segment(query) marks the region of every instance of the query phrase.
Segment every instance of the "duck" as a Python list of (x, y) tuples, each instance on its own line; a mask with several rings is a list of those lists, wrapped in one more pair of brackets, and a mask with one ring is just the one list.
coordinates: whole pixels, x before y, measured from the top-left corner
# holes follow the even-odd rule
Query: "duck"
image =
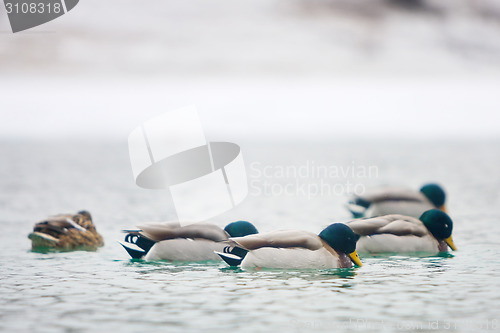
[(180, 222), (176, 221), (168, 222), (150, 222), (139, 225), (137, 230), (124, 230), (127, 234), (125, 237), (125, 242), (119, 242), (133, 259), (142, 259), (148, 261), (162, 260), (175, 261), (218, 261), (221, 259), (213, 251), (222, 251), (226, 245), (222, 242), (229, 239), (229, 237), (241, 237), (252, 234), (257, 234), (258, 230), (253, 224), (247, 221), (236, 221), (230, 223), (223, 229), (214, 224), (206, 223), (194, 223), (181, 226)]
[(244, 269), (259, 269), (263, 268), (284, 269), (319, 269), (342, 268), (351, 268), (355, 265), (363, 266), (356, 251), (356, 242), (361, 237), (354, 233), (352, 229), (343, 223), (335, 223), (328, 226), (317, 235), (311, 232), (298, 230), (280, 230), (262, 234), (258, 234), (241, 237), (232, 237), (227, 241), (228, 245), (223, 252), (216, 252), (229, 266), (235, 267), (239, 266)]
[(426, 211), (434, 208), (447, 212), (445, 207), (446, 193), (440, 185), (434, 183), (430, 183), (422, 186), (418, 192), (411, 189), (399, 187), (382, 187), (371, 190), (361, 195), (354, 196), (347, 204), (347, 208), (351, 213), (354, 218), (368, 217), (372, 217), (391, 214), (401, 214), (418, 218)]
[(70, 214), (63, 214), (52, 216), (42, 221), (35, 224), (33, 231), (27, 236), (32, 242), (32, 251), (38, 251), (56, 250), (63, 251), (81, 250), (94, 251), (104, 245), (103, 237), (98, 233), (92, 219), (92, 215), (87, 211), (83, 210), (74, 215)]
[(457, 249), (452, 238), (453, 223), (451, 218), (443, 211), (436, 209), (432, 209), (423, 213), (419, 219), (413, 217), (396, 214), (381, 216), (372, 218), (358, 219), (346, 223), (360, 238), (358, 242), (357, 247), (359, 253), (373, 254), (386, 253), (403, 253), (422, 252), (435, 253), (448, 252), (448, 247), (455, 252)]

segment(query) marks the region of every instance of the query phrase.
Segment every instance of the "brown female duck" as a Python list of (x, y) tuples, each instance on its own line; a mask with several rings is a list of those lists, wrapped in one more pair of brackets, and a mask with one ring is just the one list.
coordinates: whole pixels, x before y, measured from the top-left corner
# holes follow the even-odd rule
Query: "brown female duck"
[(76, 250), (83, 250), (94, 251), (99, 247), (104, 246), (103, 238), (97, 231), (91, 217), (90, 213), (86, 211), (81, 211), (74, 215), (68, 214), (52, 216), (45, 220), (35, 224), (33, 231), (28, 236), (32, 241), (32, 250), (36, 251), (51, 250), (69, 251)]

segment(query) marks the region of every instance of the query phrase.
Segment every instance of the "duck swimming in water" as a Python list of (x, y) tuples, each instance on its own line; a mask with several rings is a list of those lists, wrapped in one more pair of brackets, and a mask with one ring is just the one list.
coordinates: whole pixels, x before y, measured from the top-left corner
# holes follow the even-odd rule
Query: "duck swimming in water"
[(351, 268), (354, 264), (358, 266), (362, 265), (356, 251), (356, 243), (359, 238), (346, 224), (336, 223), (327, 227), (318, 235), (306, 231), (292, 230), (277, 231), (269, 233), (230, 238), (228, 242), (229, 246), (222, 252), (217, 253), (229, 266), (240, 266), (244, 268), (269, 268), (294, 269)]
[(436, 184), (426, 184), (418, 191), (414, 191), (406, 188), (388, 187), (384, 187), (372, 190), (352, 198), (346, 206), (355, 218), (364, 217), (371, 217), (392, 214), (401, 214), (407, 216), (411, 216), (418, 218), (427, 210), (435, 208), (446, 212), (445, 205), (446, 195), (442, 187)]
[(67, 214), (53, 216), (39, 223), (35, 224), (33, 231), (28, 236), (32, 241), (32, 250), (36, 251), (57, 250), (63, 251), (80, 250), (87, 250), (94, 251), (99, 247), (104, 246), (103, 238), (97, 231), (91, 217), (90, 213), (86, 211), (81, 211), (74, 215)]
[(136, 259), (155, 260), (188, 261), (200, 261), (221, 260), (213, 251), (222, 251), (227, 244), (222, 243), (232, 237), (239, 237), (259, 233), (252, 223), (245, 221), (237, 221), (229, 224), (223, 229), (213, 224), (203, 223), (197, 223), (181, 226), (179, 222), (168, 222), (148, 223), (138, 226), (139, 230), (126, 230), (127, 234), (125, 238), (125, 242), (120, 242), (132, 258)]
[(423, 213), (419, 219), (407, 216), (399, 215), (388, 215), (371, 218), (360, 219), (345, 223), (356, 233), (361, 236), (357, 246), (358, 252), (363, 253), (375, 254), (382, 253), (398, 253), (427, 252), (432, 253), (447, 252), (449, 248), (457, 250), (452, 238), (453, 223), (450, 217), (441, 210), (432, 209)]

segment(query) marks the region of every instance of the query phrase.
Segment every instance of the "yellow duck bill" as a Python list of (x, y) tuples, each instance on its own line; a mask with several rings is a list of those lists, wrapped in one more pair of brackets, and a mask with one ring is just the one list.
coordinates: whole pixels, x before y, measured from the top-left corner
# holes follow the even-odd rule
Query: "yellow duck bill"
[(458, 250), (457, 249), (453, 241), (452, 236), (449, 237), (444, 240), (449, 247), (454, 251)]
[(356, 251), (353, 252), (347, 255), (350, 257), (354, 264), (360, 267), (362, 266), (362, 263)]

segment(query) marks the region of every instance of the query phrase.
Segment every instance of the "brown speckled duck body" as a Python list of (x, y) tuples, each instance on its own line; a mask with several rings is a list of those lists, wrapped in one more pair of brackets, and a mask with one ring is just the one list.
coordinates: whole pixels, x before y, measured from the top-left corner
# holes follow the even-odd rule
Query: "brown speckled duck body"
[(32, 241), (32, 250), (37, 251), (56, 250), (63, 251), (82, 250), (95, 251), (99, 247), (104, 246), (103, 238), (97, 231), (91, 217), (90, 213), (86, 211), (81, 211), (74, 215), (69, 214), (53, 216), (39, 223), (35, 224), (33, 231), (28, 236)]

